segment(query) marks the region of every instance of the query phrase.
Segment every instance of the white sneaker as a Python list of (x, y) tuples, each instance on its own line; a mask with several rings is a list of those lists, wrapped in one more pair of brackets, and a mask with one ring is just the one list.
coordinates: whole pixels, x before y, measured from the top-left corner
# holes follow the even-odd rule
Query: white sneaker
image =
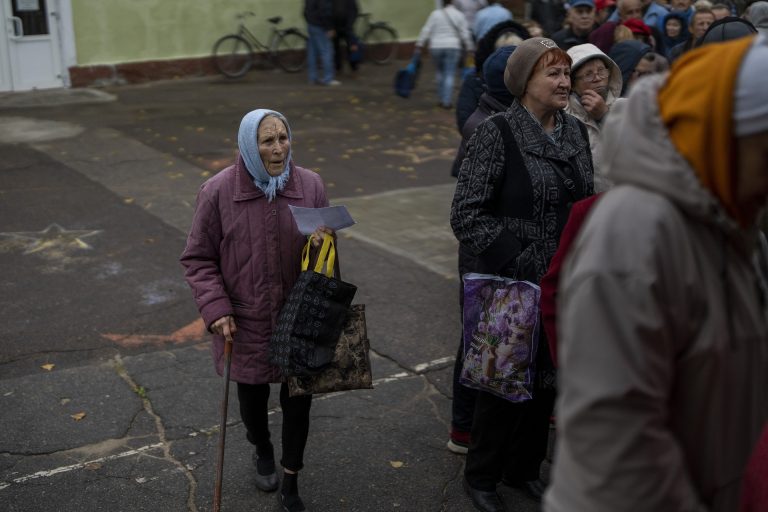
[(457, 443), (450, 438), (446, 445), (447, 449), (455, 454), (466, 455), (468, 452), (468, 447)]

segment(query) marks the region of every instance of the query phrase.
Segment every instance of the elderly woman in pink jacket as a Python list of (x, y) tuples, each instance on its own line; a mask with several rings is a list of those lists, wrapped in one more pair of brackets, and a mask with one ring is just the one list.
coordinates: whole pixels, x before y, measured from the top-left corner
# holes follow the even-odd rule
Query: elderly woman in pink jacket
[[(317, 174), (294, 164), (291, 157), (291, 132), (287, 119), (278, 112), (261, 109), (250, 112), (242, 119), (238, 133), (239, 157), (235, 163), (204, 183), (199, 192), (193, 223), (181, 261), (200, 313), (213, 336), (213, 356), (217, 373), (223, 374), (223, 347), (226, 339), (233, 339), (231, 379), (236, 381), (241, 416), (247, 431), (247, 438), (255, 447), (253, 461), (256, 468), (256, 486), (267, 493), (277, 490), (278, 484), (273, 447), (268, 426), (268, 400), (271, 383), (282, 382), (278, 368), (269, 364), (269, 341), (280, 310), (300, 272), (301, 251), (307, 239), (299, 232), (289, 209), (290, 205), (315, 208), (328, 206), (324, 184)], [(305, 510), (297, 488), (297, 473), (303, 466), (303, 455), (308, 435), (311, 396), (289, 397), (287, 383), (282, 383), (279, 400), (283, 413), (281, 465), (285, 471), (279, 499), (283, 511), (294, 512)], [(317, 243), (328, 229), (321, 228), (313, 234), (313, 242)]]

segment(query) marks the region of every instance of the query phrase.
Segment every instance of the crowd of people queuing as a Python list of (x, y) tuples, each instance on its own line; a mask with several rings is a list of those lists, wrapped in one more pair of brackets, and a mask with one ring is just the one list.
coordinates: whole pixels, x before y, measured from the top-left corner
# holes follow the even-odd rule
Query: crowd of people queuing
[[(768, 510), (768, 267), (768, 245), (755, 224), (768, 195), (768, 93), (760, 90), (768, 75), (768, 37), (767, 2), (757, 1), (738, 14), (733, 5), (675, 0), (669, 5), (650, 0), (575, 0), (568, 6), (562, 26), (548, 37), (536, 37), (510, 15), (475, 37), (476, 73), (465, 78), (458, 95), (457, 124), (462, 138), (451, 173), (458, 178), (450, 222), (459, 244), (458, 271), (498, 275), (541, 285), (542, 339), (536, 357), (536, 378), (532, 399), (515, 403), (460, 383), (464, 345), (461, 339), (454, 368), (452, 418), (448, 449), (467, 456), (463, 484), (477, 511), (507, 511), (496, 486), (500, 484), (520, 488), (550, 511), (682, 510), (701, 511)], [(541, 476), (551, 420), (557, 425), (556, 448), (548, 491)], [(487, 6), (472, 13), (476, 22)], [(482, 3), (456, 0), (456, 6)]]
[[(668, 6), (652, 0), (574, 0), (554, 31), (552, 19), (518, 23), (508, 9), (491, 0), (447, 0), (431, 13), (417, 40), (417, 50), (427, 46), (437, 67), (439, 106), (453, 108), (453, 80), (462, 52), (474, 52), (475, 72), (464, 78), (455, 110), (461, 141), (451, 173), (458, 178), (449, 221), (459, 244), (458, 271), (496, 275), (541, 285), (541, 332), (531, 398), (517, 403), (460, 383), (464, 344), (460, 342), (454, 369), (452, 413), (448, 450), (466, 456), (463, 485), (476, 510), (488, 512), (508, 511), (496, 487), (501, 484), (521, 489), (550, 512), (681, 511), (768, 512), (768, 243), (756, 224), (768, 194), (768, 2), (758, 1), (740, 14), (729, 4), (675, 0)], [(290, 397), (285, 380), (268, 359), (269, 341), (283, 303), (298, 277), (304, 241), (289, 213), (289, 206), (322, 207), (329, 205), (321, 176), (293, 163), (289, 122), (280, 112), (258, 108), (241, 119), (236, 162), (203, 184), (181, 263), (206, 326), (213, 335), (213, 357), (217, 373), (223, 374), (225, 343), (234, 339), (231, 378), (236, 381), (241, 415), (252, 451), (256, 488), (277, 492), (282, 511), (305, 511), (297, 486), (308, 436), (312, 396)], [(305, 13), (310, 30), (310, 81), (334, 86), (333, 37), (354, 45), (352, 24), (357, 14), (355, 0), (307, 0)], [(267, 407), (271, 383), (281, 383), (282, 433), (280, 478), (269, 428)], [(553, 420), (558, 428), (550, 479), (541, 478)], [(315, 245), (331, 230), (320, 228), (311, 237)]]

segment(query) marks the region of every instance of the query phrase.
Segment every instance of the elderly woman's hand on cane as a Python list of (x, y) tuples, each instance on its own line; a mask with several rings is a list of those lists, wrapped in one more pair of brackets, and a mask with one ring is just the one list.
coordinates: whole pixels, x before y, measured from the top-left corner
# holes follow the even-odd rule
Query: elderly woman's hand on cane
[(234, 318), (231, 314), (218, 319), (211, 325), (210, 329), (214, 334), (223, 335), (227, 341), (232, 342), (234, 334), (238, 331), (234, 319)]

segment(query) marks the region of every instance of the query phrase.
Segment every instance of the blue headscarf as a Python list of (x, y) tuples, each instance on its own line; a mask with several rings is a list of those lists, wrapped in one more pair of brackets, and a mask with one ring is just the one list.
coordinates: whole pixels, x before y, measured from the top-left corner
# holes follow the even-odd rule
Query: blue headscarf
[(282, 190), (287, 182), (289, 177), (292, 158), (290, 149), (286, 159), (284, 171), (279, 176), (271, 176), (265, 168), (260, 155), (257, 137), (258, 129), (262, 120), (269, 115), (275, 116), (284, 123), (288, 134), (289, 142), (292, 138), (290, 127), (286, 119), (281, 113), (266, 109), (257, 109), (246, 114), (241, 121), (238, 134), (238, 144), (240, 153), (245, 163), (246, 168), (253, 179), (256, 186), (264, 192), (269, 202), (273, 200), (278, 190)]

